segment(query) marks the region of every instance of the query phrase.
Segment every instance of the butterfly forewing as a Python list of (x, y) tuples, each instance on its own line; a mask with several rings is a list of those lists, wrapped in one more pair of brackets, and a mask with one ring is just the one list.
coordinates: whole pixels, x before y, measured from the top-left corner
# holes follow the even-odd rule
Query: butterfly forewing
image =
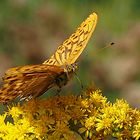
[(21, 98), (27, 98), (31, 96), (34, 97), (40, 96), (42, 94), (50, 88), (55, 85), (55, 81), (58, 76), (64, 73), (64, 70), (61, 68), (57, 66), (47, 65), (41, 64), (39, 65), (29, 65), (20, 67), (12, 68), (7, 71), (6, 72), (4, 77), (3, 78), (4, 82), (4, 86), (0, 89), (0, 102), (6, 102), (15, 98), (18, 96)]
[(69, 65), (74, 63), (82, 52), (83, 50), (86, 46), (95, 28), (97, 21), (97, 17), (96, 13), (92, 13), (78, 28), (75, 33), (72, 34), (63, 44), (59, 46), (55, 53), (50, 57), (51, 58), (47, 60), (43, 63), (45, 64), (61, 66), (64, 65)]

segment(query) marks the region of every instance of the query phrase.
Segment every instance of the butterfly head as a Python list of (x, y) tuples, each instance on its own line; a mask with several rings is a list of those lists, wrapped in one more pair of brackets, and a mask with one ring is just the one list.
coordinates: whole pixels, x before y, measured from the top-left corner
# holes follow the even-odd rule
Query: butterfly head
[(68, 73), (74, 73), (77, 69), (78, 68), (76, 63), (74, 63), (70, 65), (66, 65), (64, 69), (65, 72)]

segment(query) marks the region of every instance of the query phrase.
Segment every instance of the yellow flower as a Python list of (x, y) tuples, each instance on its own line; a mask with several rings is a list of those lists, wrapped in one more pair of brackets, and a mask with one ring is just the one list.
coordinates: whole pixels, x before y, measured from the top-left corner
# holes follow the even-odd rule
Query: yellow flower
[(92, 91), (90, 92), (90, 96), (89, 101), (91, 104), (92, 102), (94, 106), (99, 107), (105, 107), (103, 106), (107, 105), (107, 98), (102, 96), (101, 92), (102, 91), (98, 89), (94, 91)]
[(134, 139), (135, 137), (135, 140), (139, 140), (140, 138), (140, 122), (139, 120), (137, 125), (134, 125), (134, 130), (132, 134), (133, 136)]
[(14, 120), (14, 121), (18, 121), (18, 119), (20, 119), (24, 114), (23, 110), (20, 108), (19, 103), (17, 106), (9, 107), (7, 108), (9, 109), (8, 113), (9, 117), (11, 115)]
[(96, 124), (96, 130), (97, 132), (102, 131), (103, 131), (103, 133), (105, 136), (111, 134), (112, 130), (112, 123), (113, 123), (111, 119), (106, 117), (101, 118), (103, 119), (96, 119), (97, 123)]
[(0, 117), (0, 139), (7, 140), (13, 139), (24, 140), (24, 139), (29, 140), (38, 139), (36, 140), (48, 139), (52, 140), (53, 139), (58, 140), (62, 139), (65, 140), (74, 139), (78, 140), (85, 139), (106, 139), (111, 136), (120, 140), (127, 139), (135, 138), (136, 140), (140, 139), (140, 111), (135, 109), (130, 108), (128, 103), (123, 100), (116, 100), (115, 104), (107, 102), (107, 98), (102, 96), (100, 90), (88, 90), (83, 96), (79, 97), (70, 95), (66, 96), (53, 97), (45, 100), (31, 100), (27, 102), (22, 105), (19, 104), (8, 107), (8, 111), (3, 113)]
[(81, 103), (81, 104), (84, 108), (88, 108), (89, 107), (89, 103), (88, 100), (84, 99), (86, 100), (82, 100)]
[(91, 129), (91, 127), (94, 127), (95, 123), (95, 116), (94, 116), (87, 118), (85, 123), (85, 127), (88, 129)]
[(75, 133), (69, 129), (68, 124), (66, 122), (62, 121), (56, 121), (56, 126), (55, 124), (54, 133), (53, 131), (52, 135), (49, 136), (48, 139), (58, 139), (58, 140), (62, 139), (66, 140), (65, 139), (67, 140), (74, 139), (75, 135)]
[(116, 102), (113, 106), (114, 110), (114, 115), (115, 119), (114, 124), (116, 124), (119, 129), (123, 128), (128, 129), (128, 126), (129, 128), (132, 124), (132, 119), (130, 114), (129, 116), (130, 109), (129, 105), (125, 102), (127, 101), (121, 100), (116, 100)]

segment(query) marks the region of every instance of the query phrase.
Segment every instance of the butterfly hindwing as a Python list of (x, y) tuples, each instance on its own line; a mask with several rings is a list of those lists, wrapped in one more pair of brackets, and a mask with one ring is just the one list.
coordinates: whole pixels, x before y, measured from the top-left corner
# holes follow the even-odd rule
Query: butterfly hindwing
[(30, 97), (28, 96), (36, 97), (42, 94), (50, 88), (55, 85), (55, 81), (57, 77), (60, 77), (58, 76), (64, 73), (64, 72), (62, 68), (55, 66), (53, 66), (41, 64), (39, 65), (32, 65), (17, 67), (9, 69), (5, 74), (4, 78), (3, 76), (4, 81), (4, 85), (3, 86), (0, 90), (0, 101), (3, 102), (7, 102), (7, 100), (11, 100), (17, 97), (18, 96), (26, 98)]

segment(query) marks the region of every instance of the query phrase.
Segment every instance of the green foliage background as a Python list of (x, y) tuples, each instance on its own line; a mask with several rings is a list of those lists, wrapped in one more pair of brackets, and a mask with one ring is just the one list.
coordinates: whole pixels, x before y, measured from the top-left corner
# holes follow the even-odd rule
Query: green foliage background
[[(140, 46), (140, 9), (139, 11), (140, 4), (140, 0), (110, 0), (106, 1), (102, 0), (73, 0), (69, 1), (65, 0), (15, 0), (1, 0), (0, 3), (0, 75), (1, 77), (8, 68), (21, 65), (42, 63), (45, 60), (52, 54), (59, 44), (61, 44), (70, 34), (74, 32), (77, 27), (90, 13), (95, 12), (98, 14), (98, 23), (95, 31), (87, 47), (78, 60), (79, 69), (77, 73), (85, 88), (90, 85), (95, 85), (103, 90), (107, 97), (112, 101), (120, 95), (120, 98), (125, 98), (131, 105), (140, 107), (139, 100), (140, 86), (139, 88), (140, 76), (140, 69), (139, 65), (140, 52), (139, 54)], [(75, 91), (77, 94), (81, 91), (80, 85), (75, 78), (71, 80), (70, 84), (63, 89), (64, 94), (68, 89)], [(108, 46), (112, 41), (116, 44), (113, 46), (100, 51), (101, 48)]]

